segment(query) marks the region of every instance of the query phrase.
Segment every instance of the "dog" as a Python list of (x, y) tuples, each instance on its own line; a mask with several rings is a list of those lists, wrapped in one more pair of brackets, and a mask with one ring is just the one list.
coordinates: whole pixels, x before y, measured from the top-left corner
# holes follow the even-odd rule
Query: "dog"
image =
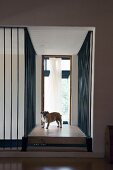
[(58, 127), (57, 125), (58, 128), (60, 123), (60, 128), (62, 128), (62, 115), (61, 114), (57, 112), (53, 112), (49, 113), (48, 111), (42, 111), (41, 114), (41, 124), (43, 129), (45, 127), (45, 123), (47, 123), (47, 125), (46, 129), (50, 128), (49, 127), (49, 124), (52, 122), (56, 121), (58, 125)]

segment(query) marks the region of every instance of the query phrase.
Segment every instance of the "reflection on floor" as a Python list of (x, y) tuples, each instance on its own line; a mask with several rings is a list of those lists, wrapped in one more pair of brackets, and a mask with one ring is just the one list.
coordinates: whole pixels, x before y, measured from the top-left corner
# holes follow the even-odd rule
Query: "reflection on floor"
[(102, 159), (90, 158), (1, 158), (0, 161), (0, 170), (35, 170), (113, 170), (113, 164), (109, 164), (106, 160)]
[[(34, 148), (34, 149), (39, 151), (40, 150), (44, 151), (42, 150), (61, 151), (63, 149), (69, 150), (70, 151), (74, 151), (73, 149), (82, 151), (86, 151), (86, 137), (84, 133), (76, 126), (65, 125), (64, 124), (62, 128), (57, 128), (57, 126), (53, 125), (50, 124), (50, 125), (49, 129), (43, 128), (40, 126), (35, 127), (29, 135), (28, 138), (28, 145), (29, 145), (28, 149), (31, 150)], [(55, 147), (53, 147), (49, 146), (51, 145)], [(60, 147), (60, 148), (58, 147), (59, 145)]]

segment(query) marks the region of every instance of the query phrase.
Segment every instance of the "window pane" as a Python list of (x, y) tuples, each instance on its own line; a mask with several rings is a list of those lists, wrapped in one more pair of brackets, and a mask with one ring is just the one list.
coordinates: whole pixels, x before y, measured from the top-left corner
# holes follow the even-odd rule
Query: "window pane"
[(62, 70), (70, 70), (70, 60), (62, 60), (61, 65)]

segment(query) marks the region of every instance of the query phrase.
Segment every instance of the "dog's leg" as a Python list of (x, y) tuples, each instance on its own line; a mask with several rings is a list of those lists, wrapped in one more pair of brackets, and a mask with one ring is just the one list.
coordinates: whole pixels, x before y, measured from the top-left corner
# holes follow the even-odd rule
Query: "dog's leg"
[(42, 127), (43, 129), (45, 126), (45, 122), (43, 122)]
[(59, 121), (57, 119), (56, 121), (58, 125), (57, 127), (59, 127)]
[(50, 121), (49, 123), (48, 121), (46, 129), (48, 129)]
[(62, 128), (62, 118), (60, 121), (60, 128)]

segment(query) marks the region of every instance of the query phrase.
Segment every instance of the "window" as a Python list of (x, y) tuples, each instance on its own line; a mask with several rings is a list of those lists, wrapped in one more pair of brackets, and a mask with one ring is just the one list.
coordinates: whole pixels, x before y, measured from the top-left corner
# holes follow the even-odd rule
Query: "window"
[[(42, 110), (46, 110), (51, 112), (55, 111), (59, 111), (62, 115), (63, 123), (68, 124), (72, 123), (71, 122), (70, 104), (71, 103), (70, 99), (71, 92), (70, 94), (71, 77), (70, 79), (71, 73), (71, 56), (49, 56), (43, 56), (42, 78), (44, 86), (42, 88), (42, 97), (43, 95), (42, 102)], [(54, 69), (55, 70), (51, 70), (52, 64)], [(59, 67), (56, 70), (55, 67)], [(57, 76), (57, 74), (59, 74), (60, 77)], [(57, 66), (55, 64), (57, 61)], [(61, 72), (59, 73), (57, 72)], [(52, 76), (53, 74), (53, 78)]]

